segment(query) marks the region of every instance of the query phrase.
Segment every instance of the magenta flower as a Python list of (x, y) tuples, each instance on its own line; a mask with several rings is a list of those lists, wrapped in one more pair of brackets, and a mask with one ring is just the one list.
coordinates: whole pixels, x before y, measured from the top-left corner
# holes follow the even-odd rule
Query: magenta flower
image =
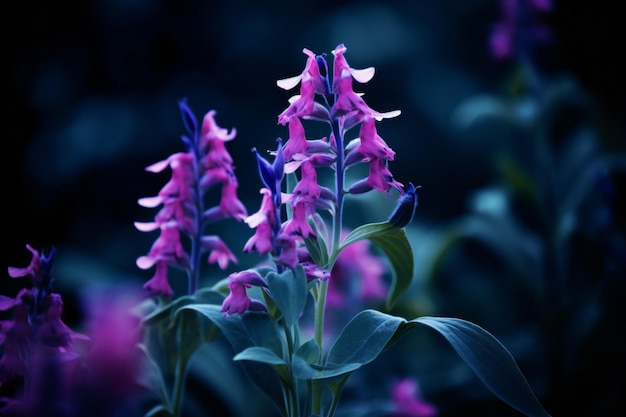
[(419, 386), (416, 380), (412, 378), (406, 378), (396, 382), (393, 387), (392, 396), (392, 400), (396, 408), (394, 412), (394, 416), (399, 417), (433, 417), (437, 415), (437, 409), (432, 405), (423, 400), (420, 393)]
[(361, 125), (359, 137), (360, 139), (360, 145), (356, 150), (368, 160), (380, 159), (393, 160), (394, 158), (395, 152), (389, 148), (385, 141), (378, 135), (375, 125), (375, 120), (372, 118), (366, 118)]
[(160, 225), (161, 234), (153, 244), (147, 256), (142, 256), (138, 258), (136, 264), (141, 269), (147, 269), (151, 267), (159, 261), (164, 261), (169, 264), (173, 264), (184, 267), (188, 266), (189, 260), (180, 240), (180, 235), (177, 224), (174, 221)]
[(298, 235), (304, 238), (311, 236), (315, 236), (315, 233), (307, 221), (308, 216), (314, 212), (310, 207), (310, 205), (304, 202), (300, 202), (291, 204), (292, 210), (292, 217), (283, 226), (284, 233), (288, 235)]
[(222, 304), (221, 310), (227, 316), (235, 314), (242, 314), (249, 310), (258, 311), (266, 311), (265, 306), (259, 301), (250, 299), (247, 295), (246, 288), (253, 286), (267, 287), (267, 284), (260, 274), (254, 270), (247, 270), (230, 274), (228, 278), (228, 285), (230, 292)]
[(360, 117), (365, 118), (373, 117), (379, 120), (386, 118), (394, 118), (402, 113), (398, 110), (384, 113), (378, 112), (370, 108), (365, 102), (363, 98), (353, 91), (353, 80), (363, 83), (368, 82), (373, 76), (375, 71), (373, 67), (360, 70), (354, 69), (350, 67), (345, 59), (344, 54), (347, 49), (342, 43), (332, 52), (335, 57), (334, 70), (333, 88), (337, 96), (336, 101), (332, 109), (332, 115), (336, 117), (356, 111)]
[(201, 240), (203, 249), (211, 252), (208, 259), (209, 263), (213, 263), (217, 262), (219, 266), (222, 270), (227, 268), (229, 262), (237, 263), (237, 259), (222, 240), (217, 236), (204, 236)]
[(242, 202), (238, 199), (237, 194), (238, 183), (235, 181), (227, 181), (222, 186), (222, 190), (220, 204), (206, 211), (203, 216), (204, 220), (209, 221), (215, 221), (230, 218), (234, 218), (241, 221), (245, 220), (248, 216), (247, 211)]
[(393, 177), (392, 173), (390, 172), (384, 159), (376, 159), (371, 161), (367, 183), (371, 188), (381, 192), (388, 192), (392, 187), (403, 193), (402, 184), (396, 181)]
[[(237, 197), (238, 184), (234, 171), (233, 161), (224, 144), (236, 136), (236, 129), (227, 130), (216, 124), (214, 110), (209, 111), (204, 117), (200, 129), (194, 115), (183, 99), (179, 104), (184, 125), (191, 137), (181, 136), (187, 151), (175, 153), (165, 160), (150, 165), (147, 170), (153, 172), (160, 172), (169, 166), (172, 171), (172, 178), (160, 191), (156, 197), (141, 198), (138, 203), (145, 207), (154, 207), (163, 206), (154, 218), (154, 222), (135, 222), (136, 229), (147, 232), (160, 229), (161, 235), (153, 244), (148, 255), (137, 258), (137, 266), (142, 269), (146, 269), (158, 263), (158, 270), (150, 281), (146, 285), (149, 293), (154, 295), (171, 296), (171, 289), (167, 281), (167, 265), (180, 267), (188, 273), (188, 293), (194, 293), (199, 279), (199, 261), (200, 251), (209, 251), (208, 263), (217, 263), (222, 269), (226, 268), (229, 262), (237, 262), (236, 258), (221, 239), (214, 236), (203, 236), (205, 227), (210, 222), (231, 218), (242, 221), (247, 217), (247, 209)], [(221, 199), (217, 205), (207, 210), (204, 209), (204, 193), (217, 185), (221, 186)], [(190, 241), (190, 254), (186, 252), (180, 237), (182, 231)]]
[(301, 178), (294, 188), (293, 192), (292, 203), (296, 204), (302, 201), (308, 203), (312, 203), (319, 198), (321, 194), (321, 187), (317, 181), (317, 176), (315, 168), (310, 161), (305, 161), (301, 166)]
[(149, 296), (156, 296), (160, 297), (169, 298), (173, 296), (173, 291), (169, 284), (168, 277), (168, 265), (166, 261), (156, 261), (156, 268), (154, 276), (150, 280), (145, 283), (143, 287), (147, 292)]
[(243, 249), (244, 252), (248, 252), (255, 251), (260, 254), (266, 254), (271, 252), (273, 248), (273, 227), (269, 222), (265, 221), (257, 224), (255, 233), (246, 243)]

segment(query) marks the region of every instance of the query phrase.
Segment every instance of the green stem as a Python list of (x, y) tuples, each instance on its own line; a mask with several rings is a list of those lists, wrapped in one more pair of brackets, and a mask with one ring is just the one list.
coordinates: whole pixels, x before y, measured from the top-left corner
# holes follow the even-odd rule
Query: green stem
[(171, 412), (174, 417), (179, 417), (181, 413), (182, 404), (184, 388), (186, 376), (186, 372), (189, 358), (184, 358), (182, 354), (179, 354), (177, 360), (175, 375), (174, 386), (173, 390), (172, 407)]
[[(332, 121), (332, 130), (336, 141), (337, 151), (337, 159), (335, 163), (335, 213), (333, 219), (333, 236), (330, 251), (331, 259), (336, 259), (334, 255), (341, 243), (341, 238), (343, 215), (344, 181), (345, 183), (344, 160), (343, 131), (340, 128), (338, 120)], [(320, 282), (318, 297), (316, 298), (314, 324), (314, 337), (320, 349), (320, 353), (318, 365), (322, 365), (323, 359), (323, 340), (325, 309), (328, 286), (328, 280)], [(313, 414), (320, 414), (321, 410), (321, 384), (313, 383), (313, 389), (312, 408)], [(327, 267), (332, 271), (332, 264)]]

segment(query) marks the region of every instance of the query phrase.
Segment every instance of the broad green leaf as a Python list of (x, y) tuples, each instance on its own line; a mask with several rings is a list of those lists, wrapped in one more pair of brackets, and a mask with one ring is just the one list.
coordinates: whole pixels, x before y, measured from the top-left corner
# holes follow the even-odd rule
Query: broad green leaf
[(530, 417), (549, 417), (529, 386), (526, 380), (509, 351), (491, 334), (476, 324), (458, 318), (438, 317), (422, 317), (402, 324), (399, 333), (404, 333), (416, 324), (423, 324), (435, 330), (445, 337), (452, 347), (471, 368), (485, 385), (498, 397), (514, 408)]
[(319, 360), (320, 354), (321, 354), (321, 350), (315, 339), (310, 339), (299, 347), (296, 352), (296, 356), (297, 355), (306, 361), (310, 363), (314, 363)]
[[(247, 313), (242, 316), (237, 315), (227, 317), (220, 310), (220, 306), (212, 304), (190, 304), (182, 307), (175, 314), (179, 314), (185, 310), (192, 310), (218, 327), (229, 342), (236, 353), (241, 352), (250, 347), (261, 345), (271, 350), (277, 349), (280, 342), (273, 329), (273, 325), (267, 314), (255, 313)], [(284, 407), (282, 393), (277, 375), (271, 371), (272, 366), (262, 363), (258, 363), (243, 361), (242, 367), (250, 380), (255, 386), (273, 402), (283, 416), (287, 415)]]
[(298, 266), (296, 270), (289, 269), (281, 274), (273, 272), (268, 274), (266, 278), (271, 296), (285, 319), (287, 325), (292, 326), (298, 321), (306, 302), (307, 292), (307, 284), (305, 275), (302, 267)]
[(269, 349), (261, 347), (254, 346), (244, 350), (236, 355), (232, 360), (239, 361), (250, 361), (264, 363), (273, 367), (282, 380), (291, 384), (291, 380), (289, 366), (285, 361)]
[(458, 318), (434, 317), (421, 317), (410, 321), (373, 310), (365, 310), (353, 318), (346, 326), (330, 350), (321, 377), (345, 375), (377, 358), (380, 353), (395, 342), (408, 331), (421, 324), (434, 329), (444, 336), (454, 349), (476, 374), (483, 383), (498, 397), (514, 408), (530, 417), (550, 417), (535, 396), (511, 354), (494, 336), (476, 324)]
[(326, 359), (326, 363), (325, 367), (332, 367), (346, 364), (357, 363), (363, 365), (368, 363), (375, 359), (384, 349), (404, 319), (380, 313), (374, 310), (365, 310), (356, 315), (344, 328), (339, 336), (331, 348)]
[(350, 244), (363, 239), (368, 239), (375, 244), (385, 253), (389, 260), (393, 269), (392, 282), (387, 298), (387, 308), (391, 308), (405, 289), (409, 286), (413, 277), (414, 267), (413, 251), (404, 229), (392, 227), (389, 222), (383, 222), (381, 223), (372, 223), (360, 226), (354, 230), (347, 236), (338, 249), (331, 258), (329, 268), (331, 268), (342, 250)]

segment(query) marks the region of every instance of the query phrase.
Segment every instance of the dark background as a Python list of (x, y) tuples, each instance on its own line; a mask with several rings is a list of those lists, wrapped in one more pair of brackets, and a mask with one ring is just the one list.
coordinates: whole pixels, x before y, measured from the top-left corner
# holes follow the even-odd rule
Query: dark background
[[(329, 53), (338, 43), (346, 43), (348, 61), (354, 68), (377, 67), (374, 79), (364, 88), (369, 105), (379, 111), (402, 109), (401, 117), (380, 123), (379, 132), (397, 153), (392, 169), (399, 182), (422, 184), (418, 221), (436, 227), (465, 213), (469, 194), (493, 181), (492, 148), (474, 136), (453, 128), (449, 120), (462, 101), (476, 94), (502, 92), (512, 70), (512, 63), (491, 58), (487, 45), (492, 24), (500, 17), (497, 1), (238, 1), (101, 0), (97, 1), (5, 2), (1, 7), (3, 94), (2, 182), (3, 202), (2, 252), (0, 266), (24, 266), (31, 260), (24, 244), (40, 248), (57, 247), (57, 290), (64, 293), (68, 323), (79, 323), (81, 305), (76, 299), (82, 288), (96, 282), (144, 282), (151, 274), (137, 269), (134, 260), (148, 250), (155, 236), (134, 230), (132, 221), (149, 221), (154, 212), (137, 205), (137, 198), (155, 195), (168, 177), (145, 172), (143, 168), (183, 148), (178, 138), (184, 132), (176, 102), (185, 96), (199, 118), (210, 109), (217, 110), (217, 123), (226, 128), (237, 127), (237, 139), (227, 145), (236, 162), (241, 185), (239, 195), (251, 213), (257, 210), (259, 182), (251, 147), (274, 148), (276, 136), (287, 136), (286, 128), (276, 124), (276, 117), (286, 106), (290, 93), (279, 89), (274, 81), (301, 73), (305, 60), (302, 48)], [(602, 144), (609, 149), (624, 149), (625, 69), (623, 17), (618, 11), (619, 2), (560, 1), (546, 18), (554, 33), (554, 41), (541, 52), (541, 65), (547, 75), (567, 74), (584, 88), (602, 121)], [(250, 235), (246, 226), (233, 222), (223, 226), (237, 250)], [(20, 284), (5, 277), (1, 282), (2, 293), (12, 295)]]

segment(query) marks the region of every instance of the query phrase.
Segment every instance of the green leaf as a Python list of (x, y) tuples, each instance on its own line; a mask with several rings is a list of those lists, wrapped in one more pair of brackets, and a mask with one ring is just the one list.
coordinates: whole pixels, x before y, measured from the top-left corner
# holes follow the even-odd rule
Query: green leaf
[(347, 375), (359, 367), (376, 359), (383, 350), (389, 347), (408, 331), (421, 324), (434, 329), (444, 336), (454, 349), (476, 374), (479, 378), (495, 395), (514, 408), (530, 417), (550, 417), (537, 399), (509, 351), (491, 334), (476, 324), (461, 319), (442, 317), (421, 317), (410, 321), (373, 310), (365, 310), (353, 318), (346, 326), (330, 350), (323, 370), (316, 378)]
[(549, 417), (529, 386), (524, 376), (509, 351), (491, 334), (476, 324), (458, 318), (438, 317), (422, 317), (404, 323), (400, 332), (404, 332), (415, 324), (423, 324), (435, 330), (445, 337), (454, 349), (471, 368), (485, 385), (498, 397), (514, 408), (530, 417)]
[(285, 361), (270, 350), (266, 348), (254, 346), (246, 349), (235, 356), (232, 360), (239, 361), (250, 361), (268, 364), (275, 370), (282, 380), (290, 384), (292, 383), (290, 373), (289, 366)]
[(356, 315), (344, 328), (339, 336), (329, 351), (326, 361), (326, 365), (332, 367), (347, 364), (357, 363), (361, 365), (367, 364), (376, 358), (384, 349), (404, 319), (397, 317), (384, 314), (374, 310), (365, 310)]
[(288, 326), (294, 325), (298, 320), (305, 306), (307, 294), (307, 284), (305, 275), (302, 267), (298, 266), (295, 270), (287, 270), (281, 274), (273, 272), (269, 273), (266, 278), (271, 296), (279, 310), (280, 310)]
[(296, 356), (297, 355), (306, 361), (310, 363), (314, 363), (318, 361), (321, 353), (321, 350), (315, 339), (310, 339), (299, 347), (296, 352)]
[(409, 286), (413, 277), (414, 267), (414, 262), (413, 251), (404, 229), (395, 228), (388, 222), (365, 224), (355, 229), (347, 236), (338, 249), (331, 257), (329, 269), (331, 269), (334, 263), (342, 250), (350, 244), (363, 239), (368, 239), (375, 244), (385, 253), (389, 260), (393, 269), (392, 283), (387, 298), (387, 308), (390, 309), (395, 303), (404, 290)]
[[(263, 346), (274, 352), (280, 352), (281, 346), (272, 322), (267, 314), (259, 313), (247, 313), (241, 316), (226, 316), (220, 310), (220, 306), (211, 304), (190, 304), (181, 307), (175, 314), (179, 314), (187, 310), (195, 311), (202, 318), (208, 320), (220, 329), (236, 353), (241, 352), (250, 347), (257, 346)], [(250, 381), (273, 402), (283, 416), (287, 415), (283, 404), (282, 393), (277, 375), (270, 371), (271, 366), (264, 363), (258, 363), (243, 361), (242, 366)]]

